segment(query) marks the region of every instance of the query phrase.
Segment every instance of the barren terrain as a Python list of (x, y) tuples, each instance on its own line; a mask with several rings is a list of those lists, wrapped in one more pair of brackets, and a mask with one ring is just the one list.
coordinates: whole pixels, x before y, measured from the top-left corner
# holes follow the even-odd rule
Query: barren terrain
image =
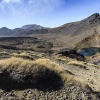
[(83, 20), (66, 24), (55, 28), (47, 28), (37, 25), (26, 25), (20, 28), (18, 28), (11, 30), (4, 27), (0, 29), (0, 42), (0, 100), (100, 100), (100, 16), (97, 12), (89, 17)]

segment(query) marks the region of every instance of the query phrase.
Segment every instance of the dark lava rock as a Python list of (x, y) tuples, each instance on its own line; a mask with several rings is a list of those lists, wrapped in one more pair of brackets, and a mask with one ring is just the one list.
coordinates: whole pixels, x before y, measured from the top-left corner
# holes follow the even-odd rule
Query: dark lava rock
[(81, 54), (77, 53), (76, 50), (70, 50), (66, 51), (63, 51), (58, 53), (58, 54), (62, 54), (62, 56), (64, 56), (72, 58), (76, 58), (77, 60), (84, 61), (85, 59), (85, 57)]

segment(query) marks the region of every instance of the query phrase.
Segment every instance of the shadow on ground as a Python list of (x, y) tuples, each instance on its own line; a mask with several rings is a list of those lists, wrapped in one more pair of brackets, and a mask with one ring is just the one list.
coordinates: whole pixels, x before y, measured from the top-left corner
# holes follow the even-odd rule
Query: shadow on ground
[(21, 77), (20, 73), (18, 77), (17, 75), (17, 77), (13, 75), (12, 77), (12, 72), (2, 71), (4, 72), (0, 73), (0, 88), (8, 92), (14, 90), (18, 90), (33, 89), (35, 88), (42, 91), (49, 91), (53, 90), (55, 91), (61, 89), (63, 87), (63, 83), (61, 77), (54, 72), (49, 71), (49, 75), (47, 70), (47, 73), (43, 74), (42, 71), (40, 75), (33, 76), (31, 75), (24, 75), (24, 73)]

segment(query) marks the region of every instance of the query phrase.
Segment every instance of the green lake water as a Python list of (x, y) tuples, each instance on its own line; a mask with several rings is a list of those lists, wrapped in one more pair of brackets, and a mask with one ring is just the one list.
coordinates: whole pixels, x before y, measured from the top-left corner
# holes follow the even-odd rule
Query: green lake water
[(80, 51), (78, 53), (83, 55), (86, 56), (90, 56), (94, 55), (99, 52), (100, 52), (100, 48), (95, 47), (92, 47), (88, 48), (84, 48)]

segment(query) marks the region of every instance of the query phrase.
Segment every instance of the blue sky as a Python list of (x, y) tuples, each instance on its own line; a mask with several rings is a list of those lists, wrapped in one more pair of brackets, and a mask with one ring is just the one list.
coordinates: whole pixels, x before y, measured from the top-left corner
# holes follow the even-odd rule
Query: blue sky
[(20, 27), (24, 25), (31, 24), (36, 24), (41, 25), (45, 27), (56, 27), (70, 22), (77, 21), (81, 20), (89, 16), (94, 13), (100, 13), (100, 0), (0, 0), (0, 27), (4, 27), (4, 26), (12, 29), (16, 27)]

